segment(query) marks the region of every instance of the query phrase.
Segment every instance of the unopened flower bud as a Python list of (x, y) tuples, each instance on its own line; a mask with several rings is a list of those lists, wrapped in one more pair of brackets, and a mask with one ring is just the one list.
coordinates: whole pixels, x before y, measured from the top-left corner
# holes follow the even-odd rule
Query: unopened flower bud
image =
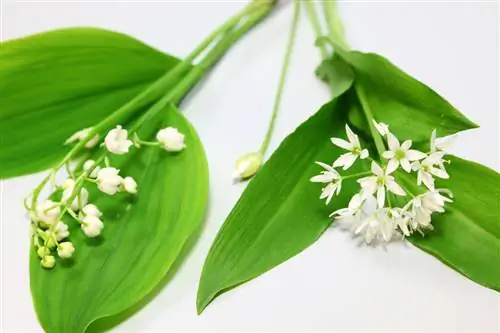
[(42, 246), (40, 247), (39, 247), (37, 251), (37, 255), (41, 258), (43, 258), (49, 255), (50, 255), (50, 251), (46, 247)]
[(260, 168), (262, 164), (263, 160), (262, 154), (258, 153), (251, 153), (244, 155), (237, 160), (235, 164), (234, 172), (233, 177), (240, 180), (249, 178), (253, 176)]
[(42, 267), (47, 268), (49, 269), (54, 267), (55, 265), (55, 258), (51, 255), (47, 255), (41, 259), (41, 263)]

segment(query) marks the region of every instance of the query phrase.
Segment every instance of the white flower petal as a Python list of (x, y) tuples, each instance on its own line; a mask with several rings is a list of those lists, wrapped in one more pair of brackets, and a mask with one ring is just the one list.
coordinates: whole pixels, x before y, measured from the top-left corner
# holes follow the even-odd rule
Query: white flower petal
[(421, 180), (428, 189), (433, 190), (434, 190), (434, 180), (431, 174), (421, 171), (423, 172), (419, 173), (421, 177)]
[(405, 196), (406, 194), (406, 193), (397, 182), (393, 180), (389, 180), (388, 182), (387, 180), (386, 186), (389, 191), (399, 196)]
[(340, 176), (338, 172), (331, 166), (322, 162), (316, 161), (315, 163), (319, 165), (324, 168), (328, 172), (336, 174), (338, 177), (336, 178), (340, 178)]
[(400, 161), (394, 158), (389, 160), (386, 170), (386, 175), (388, 175), (394, 172), (399, 167)]
[(443, 179), (447, 179), (449, 178), (449, 174), (444, 170), (439, 168), (431, 167), (429, 170), (431, 174), (432, 174), (438, 177)]
[(380, 208), (384, 207), (385, 199), (385, 189), (383, 186), (379, 186), (377, 190), (377, 204), (379, 208)]
[(405, 159), (400, 160), (400, 163), (403, 169), (404, 170), (408, 173), (410, 173), (412, 168), (410, 163), (408, 159), (404, 158)]
[(372, 173), (380, 177), (384, 176), (384, 172), (382, 168), (374, 161), (373, 161), (371, 165), (371, 169)]
[(331, 142), (335, 145), (346, 150), (352, 151), (351, 150), (353, 149), (353, 145), (349, 142), (339, 138), (331, 138)]
[(401, 149), (405, 151), (406, 151), (410, 148), (412, 144), (412, 140), (406, 140), (406, 142), (405, 140), (401, 146)]
[(410, 161), (415, 161), (423, 159), (427, 157), (428, 156), (424, 153), (417, 150), (408, 150), (406, 153), (406, 158)]
[(360, 159), (364, 159), (368, 157), (369, 155), (369, 153), (367, 149), (363, 149), (362, 151), (361, 149), (360, 155), (359, 153)]
[(351, 144), (355, 147), (360, 147), (360, 143), (358, 137), (350, 128), (346, 123), (345, 129), (346, 127), (346, 133), (349, 140)]
[(382, 156), (387, 159), (390, 159), (394, 158), (395, 155), (393, 151), (386, 151), (382, 153)]
[(398, 139), (396, 138), (394, 134), (390, 133), (388, 133), (387, 136), (388, 145), (390, 150), (393, 151), (394, 151), (401, 147), (400, 146)]

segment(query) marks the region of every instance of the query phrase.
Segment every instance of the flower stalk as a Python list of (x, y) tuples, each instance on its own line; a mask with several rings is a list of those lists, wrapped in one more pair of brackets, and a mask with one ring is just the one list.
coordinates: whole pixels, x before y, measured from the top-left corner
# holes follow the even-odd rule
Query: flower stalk
[[(159, 130), (156, 136), (156, 141), (147, 141), (139, 139), (137, 132), (141, 125), (149, 120), (169, 104), (179, 104), (182, 99), (208, 72), (234, 43), (269, 14), (274, 5), (274, 1), (253, 1), (240, 12), (228, 20), (207, 37), (182, 61), (130, 101), (115, 111), (109, 116), (91, 128), (80, 130), (69, 138), (64, 144), (75, 144), (67, 155), (53, 167), (39, 185), (32, 191), (30, 203), (25, 199), (25, 206), (29, 213), (32, 225), (33, 244), (44, 268), (51, 268), (55, 266), (54, 248), (61, 259), (70, 258), (75, 250), (74, 244), (65, 240), (69, 236), (68, 225), (62, 222), (66, 215), (77, 222), (87, 237), (98, 237), (105, 224), (101, 220), (102, 213), (96, 206), (88, 202), (88, 192), (84, 185), (96, 186), (103, 193), (112, 196), (120, 192), (136, 195), (138, 185), (131, 176), (122, 177), (119, 170), (112, 166), (109, 157), (113, 155), (123, 155), (129, 153), (130, 148), (135, 149), (145, 146), (162, 149), (169, 153), (178, 153), (187, 147), (184, 142), (184, 135), (175, 128), (169, 127)], [(100, 143), (101, 133), (108, 132), (94, 157), (95, 161), (87, 159), (91, 155), (85, 152), (73, 169), (70, 163), (76, 156)], [(127, 129), (119, 125), (134, 116), (143, 108), (150, 103), (155, 103)], [(50, 200), (40, 201), (41, 192), (49, 184), (53, 193), (48, 197), (53, 198), (63, 195), (59, 203)], [(65, 170), (69, 178), (59, 187), (54, 178), (61, 168)], [(205, 54), (197, 65), (192, 65), (204, 52)]]

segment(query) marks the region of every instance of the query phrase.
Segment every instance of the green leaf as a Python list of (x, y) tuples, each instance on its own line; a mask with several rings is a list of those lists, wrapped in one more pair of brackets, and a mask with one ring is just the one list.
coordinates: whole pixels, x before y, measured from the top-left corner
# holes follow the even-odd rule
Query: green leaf
[[(454, 194), (454, 202), (447, 205), (445, 214), (433, 214), (433, 225), (435, 229), (425, 237), (414, 236), (409, 239), (413, 244), (436, 257), (443, 262), (474, 281), (489, 288), (500, 291), (500, 175), (496, 172), (479, 164), (454, 157), (450, 157), (451, 164), (447, 165), (447, 170), (451, 176), (450, 180), (443, 181), (437, 186), (446, 187)], [(407, 187), (415, 186), (415, 181), (405, 174), (405, 183)]]
[[(213, 243), (203, 268), (197, 298), (197, 308), (199, 313), (219, 294), (258, 276), (294, 256), (316, 241), (323, 232), (330, 224), (329, 214), (336, 209), (345, 207), (356, 188), (355, 181), (344, 181), (342, 194), (329, 206), (318, 199), (321, 185), (310, 183), (309, 179), (322, 169), (313, 161), (331, 161), (342, 152), (330, 142), (329, 138), (333, 136), (345, 136), (345, 112), (340, 112), (347, 107), (348, 99), (341, 98), (323, 106), (320, 111), (304, 123), (293, 133), (288, 136), (248, 185), (240, 199), (228, 217)], [(350, 171), (357, 172), (357, 167), (353, 167)]]
[[(394, 65), (388, 59), (376, 54), (351, 51), (338, 53), (345, 61), (351, 65), (355, 73), (355, 86), (361, 86), (366, 95), (366, 99), (376, 120), (382, 122), (390, 124), (393, 133), (411, 138), (415, 141), (427, 140), (431, 129), (437, 128), (439, 136), (449, 135), (460, 131), (477, 127), (478, 126), (468, 119), (449, 103), (430, 88), (407, 74)], [(365, 132), (369, 133), (364, 116), (355, 109), (350, 115), (350, 121), (357, 127)]]
[(332, 99), (336, 98), (346, 92), (352, 85), (354, 81), (355, 77), (354, 72), (350, 66), (340, 57), (335, 53), (334, 56), (330, 59), (323, 60), (319, 67), (316, 70), (316, 75), (323, 81), (329, 84), (331, 89)]
[[(35, 307), (42, 326), (48, 332), (83, 332), (90, 324), (98, 319), (119, 314), (135, 305), (151, 292), (162, 280), (170, 270), (191, 238), (195, 235), (201, 224), (208, 198), (208, 168), (202, 145), (193, 128), (175, 108), (165, 109), (166, 117), (163, 126), (174, 126), (185, 134), (187, 149), (177, 154), (168, 153), (158, 148), (142, 148), (121, 166), (121, 174), (133, 176), (138, 182), (138, 196), (108, 196), (97, 191), (91, 191), (90, 200), (103, 211), (104, 230), (98, 239), (86, 238), (74, 221), (68, 221), (71, 227), (70, 239), (75, 245), (76, 251), (72, 261), (58, 260), (55, 267), (49, 271), (41, 268), (39, 259), (33, 249), (30, 264), (30, 283)], [(147, 133), (153, 134), (159, 126), (148, 126)], [(140, 137), (147, 138), (143, 129)]]
[[(197, 306), (199, 313), (218, 295), (262, 274), (297, 254), (317, 240), (330, 223), (329, 213), (346, 206), (351, 196), (360, 189), (353, 179), (343, 181), (342, 193), (326, 207), (318, 198), (320, 191), (318, 184), (309, 183), (310, 177), (320, 171), (313, 161), (332, 162), (343, 152), (331, 144), (329, 137), (345, 137), (344, 126), (347, 121), (347, 115), (356, 112), (363, 114), (355, 91), (352, 89), (336, 100), (326, 105), (315, 115), (304, 123), (286, 139), (250, 183), (226, 220), (210, 250), (203, 269), (198, 292)], [(479, 165), (453, 157), (448, 169), (452, 179), (442, 184), (456, 194), (455, 203), (447, 205), (447, 214), (433, 214), (433, 224), (437, 229), (424, 238), (419, 236), (411, 237), (410, 241), (473, 280), (495, 290), (500, 289), (500, 249), (499, 174)], [(409, 178), (401, 172), (399, 176), (408, 188), (414, 190), (415, 179)], [(348, 174), (369, 170), (366, 161), (364, 165), (357, 163), (350, 169)], [(427, 132), (427, 139), (432, 128), (429, 124), (420, 124), (416, 120), (414, 125)], [(370, 141), (362, 144), (373, 148), (374, 142)], [(404, 139), (413, 139), (405, 134)]]
[(76, 131), (94, 125), (131, 99), (179, 62), (176, 58), (162, 53), (126, 35), (100, 29), (86, 28), (73, 28), (52, 31), (2, 43), (2, 60), (0, 64), (0, 131), (2, 138), (0, 145), (0, 178), (8, 178), (40, 171), (51, 166), (68, 152), (68, 147), (63, 145), (64, 141)]

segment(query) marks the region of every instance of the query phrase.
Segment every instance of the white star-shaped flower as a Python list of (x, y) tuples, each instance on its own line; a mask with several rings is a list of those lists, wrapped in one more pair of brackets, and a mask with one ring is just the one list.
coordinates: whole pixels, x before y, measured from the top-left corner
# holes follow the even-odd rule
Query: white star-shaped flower
[(344, 149), (350, 152), (343, 154), (333, 163), (333, 167), (343, 167), (343, 170), (345, 170), (352, 166), (357, 159), (358, 158), (363, 159), (367, 158), (369, 154), (367, 149), (362, 149), (359, 140), (358, 136), (351, 130), (346, 123), (346, 133), (349, 141), (344, 140), (339, 138), (331, 138), (332, 143), (337, 146)]
[(120, 155), (128, 153), (129, 149), (134, 143), (128, 139), (128, 130), (124, 129), (119, 125), (117, 127), (109, 131), (104, 140), (104, 144), (108, 151), (114, 154)]
[(372, 195), (376, 193), (378, 207), (383, 207), (385, 202), (385, 195), (387, 190), (399, 196), (405, 196), (406, 194), (404, 190), (397, 184), (393, 176), (389, 175), (395, 170), (389, 170), (387, 167), (384, 171), (376, 162), (372, 162), (371, 170), (374, 176), (365, 177), (358, 180), (358, 182), (362, 188), (363, 195)]
[(399, 165), (407, 172), (411, 172), (411, 162), (423, 159), (427, 155), (417, 150), (410, 149), (412, 144), (412, 140), (405, 140), (402, 145), (398, 140), (392, 133), (387, 133), (387, 139), (389, 150), (383, 153), (383, 157), (389, 160), (387, 168), (392, 171), (397, 169)]
[(372, 120), (374, 125), (376, 129), (380, 134), (380, 135), (385, 136), (389, 133), (389, 127), (387, 124), (383, 123), (377, 123), (373, 118)]
[(354, 232), (353, 234), (362, 236), (367, 244), (371, 243), (374, 240), (380, 240), (388, 242), (392, 239), (396, 226), (392, 219), (388, 218), (386, 209), (380, 209), (369, 215), (363, 218), (362, 222)]
[(451, 147), (456, 139), (456, 135), (453, 135), (445, 137), (437, 138), (437, 134), (435, 129), (434, 128), (431, 135), (430, 148), (431, 153), (438, 152), (436, 151), (448, 152)]
[(430, 190), (434, 190), (434, 176), (444, 179), (448, 179), (449, 175), (444, 168), (437, 167), (434, 165), (442, 165), (443, 161), (444, 152), (434, 152), (422, 161), (420, 162), (414, 162), (412, 165), (412, 169), (417, 172), (417, 184), (420, 185), (423, 183)]
[(329, 204), (334, 194), (339, 194), (341, 190), (342, 180), (340, 174), (331, 166), (321, 162), (315, 162), (326, 170), (320, 172), (320, 174), (315, 176), (310, 179), (311, 182), (324, 183), (328, 183), (328, 185), (322, 189), (322, 192), (319, 199), (326, 199), (326, 204)]

